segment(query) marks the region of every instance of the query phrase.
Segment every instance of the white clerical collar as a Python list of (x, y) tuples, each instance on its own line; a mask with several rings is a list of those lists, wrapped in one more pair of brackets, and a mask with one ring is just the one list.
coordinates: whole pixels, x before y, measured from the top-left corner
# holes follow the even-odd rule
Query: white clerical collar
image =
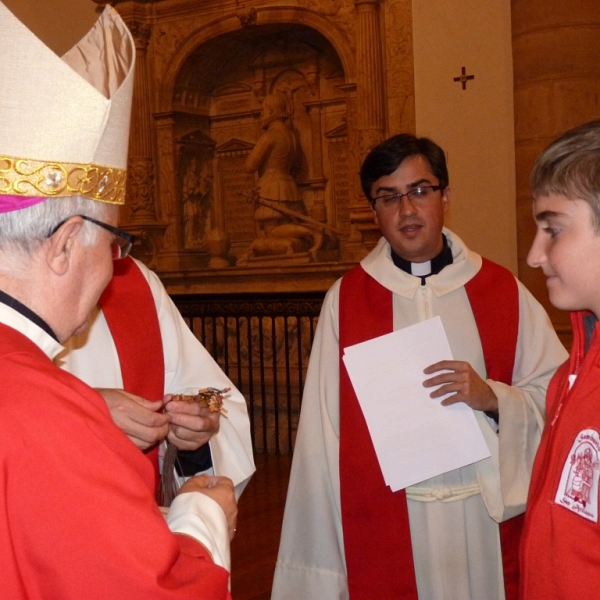
[(0, 302), (0, 322), (18, 331), (35, 343), (51, 360), (64, 349), (62, 345), (37, 324), (13, 308)]
[(425, 261), (427, 262), (417, 263), (411, 262), (411, 274), (415, 276), (422, 277), (428, 276), (431, 272), (431, 261)]

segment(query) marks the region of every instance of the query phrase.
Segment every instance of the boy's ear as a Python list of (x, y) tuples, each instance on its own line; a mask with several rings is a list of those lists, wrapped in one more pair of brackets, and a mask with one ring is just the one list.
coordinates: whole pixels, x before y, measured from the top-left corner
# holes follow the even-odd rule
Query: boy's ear
[(58, 230), (50, 237), (47, 244), (45, 257), (48, 265), (57, 275), (63, 275), (68, 271), (72, 257), (74, 248), (78, 241), (78, 236), (83, 225), (83, 220), (78, 216), (73, 216), (60, 226)]

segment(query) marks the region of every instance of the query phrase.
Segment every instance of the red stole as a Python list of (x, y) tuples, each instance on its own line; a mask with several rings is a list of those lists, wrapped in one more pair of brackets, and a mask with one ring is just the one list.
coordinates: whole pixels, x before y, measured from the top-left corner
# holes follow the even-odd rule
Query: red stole
[[(156, 307), (148, 282), (133, 260), (129, 257), (115, 262), (113, 278), (102, 295), (99, 303), (106, 319), (117, 350), (125, 390), (149, 400), (163, 399), (164, 391), (164, 359), (162, 341)], [(154, 466), (156, 490), (159, 480), (158, 455), (158, 445), (145, 453)]]
[[(404, 490), (393, 493), (385, 484), (362, 412), (341, 358), (345, 347), (383, 335), (393, 330), (392, 293), (377, 282), (358, 265), (342, 277), (339, 314), (340, 342), (340, 477), (342, 517), (349, 595), (352, 600), (389, 599), (417, 600), (418, 596), (414, 569), (406, 495)], [(509, 271), (483, 258), (482, 269), (465, 286), (480, 336), (488, 378), (511, 385), (517, 341), (519, 305), (516, 280)], [(506, 595), (507, 600), (516, 599), (518, 590), (518, 546), (522, 520), (522, 515), (500, 525)], [(358, 486), (360, 494), (354, 493)]]

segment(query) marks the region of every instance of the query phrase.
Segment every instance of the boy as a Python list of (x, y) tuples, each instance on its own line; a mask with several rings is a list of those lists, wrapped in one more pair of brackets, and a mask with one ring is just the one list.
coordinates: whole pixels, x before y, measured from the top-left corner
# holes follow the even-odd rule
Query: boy
[(551, 144), (537, 159), (531, 177), (534, 217), (537, 224), (537, 234), (528, 256), (528, 265), (542, 268), (546, 277), (551, 303), (558, 308), (572, 311), (574, 339), (570, 359), (556, 373), (548, 389), (546, 426), (534, 466), (521, 553), (522, 577), (522, 598), (534, 600), (542, 598), (578, 599), (597, 598), (600, 579), (600, 533), (598, 527), (598, 479), (600, 468), (600, 367), (600, 342), (597, 332), (600, 313), (600, 120), (595, 120), (568, 131)]

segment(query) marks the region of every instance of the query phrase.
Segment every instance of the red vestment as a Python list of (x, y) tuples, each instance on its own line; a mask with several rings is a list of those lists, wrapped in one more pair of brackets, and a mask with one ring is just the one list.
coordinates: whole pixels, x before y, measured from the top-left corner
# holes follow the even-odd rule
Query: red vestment
[[(160, 400), (164, 394), (164, 355), (159, 322), (155, 303), (148, 282), (131, 257), (115, 262), (113, 277), (101, 297), (99, 302), (117, 350), (125, 390), (148, 400)], [(154, 469), (155, 489), (159, 483), (158, 444), (145, 453), (152, 464)]]
[(33, 342), (11, 327), (0, 324), (0, 490), (0, 596), (9, 599), (113, 600), (208, 599), (228, 599), (228, 572), (213, 563), (204, 547), (189, 537), (171, 533), (155, 502), (152, 469), (147, 459), (114, 424), (102, 397), (78, 379), (55, 366)]

